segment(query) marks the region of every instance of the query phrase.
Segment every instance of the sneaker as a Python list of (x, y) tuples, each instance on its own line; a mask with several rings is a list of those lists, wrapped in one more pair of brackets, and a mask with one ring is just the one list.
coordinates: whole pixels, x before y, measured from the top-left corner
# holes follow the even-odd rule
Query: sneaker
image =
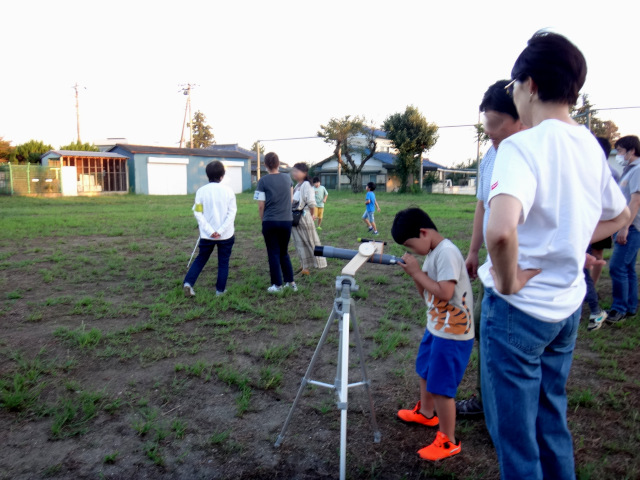
[(318, 226), (317, 229), (317, 230), (322, 231), (322, 227)]
[(461, 443), (459, 439), (458, 444), (453, 443), (444, 433), (438, 431), (436, 438), (432, 444), (419, 450), (418, 453), (421, 458), (426, 460), (435, 461), (456, 455), (461, 452)]
[(379, 235), (379, 233), (376, 229), (373, 233), (375, 235)]
[(187, 283), (186, 282), (183, 286), (183, 289), (185, 297), (195, 297), (195, 293), (192, 287), (192, 286)]
[(596, 314), (591, 314), (589, 318), (588, 328), (587, 326), (588, 331), (593, 331), (601, 328), (604, 322), (608, 316), (607, 312), (601, 309), (600, 312)]
[(438, 425), (439, 423), (438, 417), (434, 414), (431, 418), (426, 417), (425, 415), (420, 412), (420, 400), (416, 405), (413, 410), (403, 409), (398, 411), (397, 415), (402, 421), (410, 423), (416, 423), (427, 426), (434, 427)]
[(304, 276), (308, 276), (310, 275), (310, 271), (307, 269), (302, 269), (299, 273), (299, 274)]
[(226, 290), (222, 291), (220, 291), (216, 290), (216, 296), (221, 296), (225, 294), (226, 292)]
[(373, 231), (373, 227), (368, 227), (368, 232), (372, 232)]
[(456, 415), (463, 417), (475, 417), (484, 415), (483, 406), (481, 402), (476, 395), (474, 395), (468, 399), (455, 402), (456, 408)]
[(290, 288), (293, 292), (297, 292), (298, 290), (298, 288), (295, 282), (288, 282), (284, 284), (284, 288)]
[(615, 310), (608, 310), (607, 315), (606, 322), (610, 324), (615, 324), (620, 322), (626, 318), (626, 314), (619, 312)]
[(274, 284), (266, 290), (270, 293), (278, 293), (282, 292), (283, 288), (282, 286), (278, 286)]

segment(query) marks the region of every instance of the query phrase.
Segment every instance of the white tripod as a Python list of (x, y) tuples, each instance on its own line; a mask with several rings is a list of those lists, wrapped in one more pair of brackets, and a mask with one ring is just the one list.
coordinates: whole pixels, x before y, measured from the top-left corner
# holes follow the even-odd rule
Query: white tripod
[[(351, 298), (351, 292), (359, 290), (354, 277), (358, 269), (372, 257), (374, 253), (382, 253), (382, 243), (375, 243), (361, 243), (358, 253), (343, 269), (340, 275), (336, 277), (336, 296), (334, 300), (333, 308), (311, 360), (280, 434), (275, 443), (275, 448), (281, 445), (295, 409), (305, 388), (309, 384), (334, 390), (337, 396), (337, 406), (341, 411), (340, 456), (340, 479), (344, 480), (346, 475), (347, 416), (348, 400), (348, 389), (352, 387), (364, 386), (368, 396), (370, 407), (371, 423), (374, 434), (374, 443), (380, 443), (381, 435), (377, 424), (373, 402), (370, 390), (370, 382), (367, 376), (361, 340), (358, 327), (355, 309), (355, 304)], [(310, 378), (321, 349), (325, 342), (330, 328), (336, 319), (338, 320), (339, 338), (338, 362), (334, 385), (313, 380)], [(352, 324), (362, 377), (361, 381), (354, 383), (348, 384), (349, 350), (349, 328)]]

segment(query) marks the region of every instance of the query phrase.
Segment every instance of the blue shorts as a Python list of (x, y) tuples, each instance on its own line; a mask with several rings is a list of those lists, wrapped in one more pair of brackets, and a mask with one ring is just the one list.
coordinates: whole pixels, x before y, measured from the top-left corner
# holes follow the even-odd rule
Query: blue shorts
[(455, 398), (458, 387), (462, 379), (470, 357), (474, 340), (472, 339), (462, 341), (447, 339), (435, 336), (426, 330), (416, 358), (416, 373), (427, 382), (427, 391), (434, 394)]
[(374, 223), (374, 212), (372, 211), (365, 211), (362, 217), (363, 219), (367, 219), (370, 221), (368, 222)]

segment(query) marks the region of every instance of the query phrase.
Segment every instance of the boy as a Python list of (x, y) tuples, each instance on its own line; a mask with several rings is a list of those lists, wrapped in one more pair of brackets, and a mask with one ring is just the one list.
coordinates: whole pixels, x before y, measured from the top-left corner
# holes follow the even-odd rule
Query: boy
[(427, 305), (427, 327), (416, 360), (416, 370), (420, 378), (420, 400), (413, 410), (399, 410), (398, 417), (402, 420), (432, 427), (440, 426), (432, 444), (417, 451), (422, 459), (435, 461), (461, 453), (461, 443), (455, 436), (455, 424), (456, 416), (455, 395), (469, 360), (474, 341), (473, 302), (472, 289), (462, 254), (452, 242), (441, 235), (428, 215), (419, 208), (409, 208), (398, 213), (393, 221), (392, 234), (395, 241), (419, 255), (427, 255), (421, 271), (417, 259), (407, 252), (402, 258), (405, 263), (400, 265), (413, 279), (420, 295), (424, 298)]
[(373, 192), (377, 185), (373, 182), (369, 182), (366, 187), (366, 192), (367, 190), (365, 205), (366, 205), (366, 209), (362, 217), (363, 221), (367, 224), (369, 233), (373, 231), (374, 235), (378, 235), (379, 233), (377, 230), (374, 218), (374, 212), (377, 208), (378, 212), (380, 212), (380, 208), (376, 200), (375, 194)]
[(318, 221), (317, 229), (322, 230), (321, 226), (323, 219), (324, 206), (328, 197), (328, 193), (325, 187), (321, 185), (320, 178), (316, 176), (313, 178), (313, 182), (315, 194), (316, 206), (316, 217)]
[(216, 286), (216, 295), (224, 295), (228, 276), (229, 262), (234, 241), (234, 222), (237, 210), (235, 194), (229, 186), (220, 183), (225, 174), (224, 165), (218, 161), (212, 161), (206, 167), (206, 173), (210, 183), (198, 189), (196, 193), (193, 211), (199, 226), (200, 237), (199, 244), (199, 253), (192, 264), (183, 282), (183, 289), (186, 297), (195, 297), (193, 287), (198, 277), (216, 246), (218, 247), (218, 270)]

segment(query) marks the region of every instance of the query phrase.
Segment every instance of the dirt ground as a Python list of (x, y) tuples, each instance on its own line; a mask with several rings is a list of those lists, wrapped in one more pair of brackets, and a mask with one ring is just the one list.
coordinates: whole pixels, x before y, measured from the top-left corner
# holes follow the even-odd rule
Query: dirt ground
[[(282, 447), (273, 447), (333, 305), (335, 275), (344, 262), (329, 259), (330, 268), (299, 280), (303, 302), (290, 295), (280, 299), (255, 294), (257, 302), (226, 304), (214, 297), (194, 306), (182, 298), (176, 274), (193, 246), (186, 239), (164, 247), (153, 241), (136, 240), (138, 248), (133, 248), (129, 237), (82, 236), (43, 244), (41, 239), (25, 241), (19, 248), (5, 246), (0, 279), (3, 301), (0, 319), (0, 373), (7, 387), (16, 371), (26, 371), (40, 361), (36, 398), (27, 408), (0, 409), (0, 431), (4, 437), (0, 457), (0, 479), (60, 478), (181, 479), (317, 479), (338, 477), (340, 419), (330, 390), (309, 386), (296, 410)], [(389, 303), (394, 294), (414, 295), (412, 283), (391, 267), (367, 265), (356, 278), (366, 293), (355, 301), (376, 414), (383, 439), (374, 444), (367, 398), (361, 387), (350, 390), (348, 417), (348, 479), (498, 479), (497, 459), (483, 420), (459, 420), (458, 429), (463, 446), (461, 455), (433, 464), (420, 460), (415, 451), (433, 441), (435, 429), (401, 424), (396, 418), (397, 409), (413, 407), (417, 399), (417, 382), (413, 369), (414, 355), (423, 330), (416, 317), (422, 313), (416, 300), (394, 313)], [(638, 338), (637, 322), (628, 328), (605, 327), (602, 334), (590, 335), (582, 325), (569, 384), (570, 402), (569, 420), (574, 436), (579, 478), (640, 478), (638, 413), (640, 409), (640, 350), (624, 347), (625, 338)], [(235, 246), (240, 267), (231, 271), (230, 284), (241, 284), (243, 274), (268, 278), (264, 251), (255, 241)], [(63, 435), (54, 435), (52, 427), (62, 414), (61, 398), (80, 405), (82, 392), (102, 392), (95, 415), (67, 421)], [(337, 329), (334, 325), (312, 378), (333, 384), (337, 357)], [(77, 271), (68, 262), (66, 275), (55, 261), (56, 252), (84, 252), (88, 247), (108, 252)], [(402, 322), (399, 342), (385, 356), (377, 353), (383, 316)], [(161, 248), (182, 253), (149, 267), (154, 274), (146, 280), (126, 266), (140, 261), (142, 256)], [(102, 331), (102, 339), (82, 347), (63, 333), (94, 329)], [(462, 398), (473, 394), (476, 380), (476, 359), (474, 355), (459, 391)], [(283, 374), (273, 389), (259, 378), (267, 366)], [(268, 348), (294, 346), (279, 362), (266, 358)], [(203, 273), (197, 293), (213, 287), (215, 280), (211, 267)], [(124, 263), (104, 275), (99, 268), (124, 251)], [(247, 375), (249, 384), (222, 376), (225, 366)], [(289, 321), (265, 320), (276, 309), (289, 310)], [(352, 348), (350, 381), (360, 379), (356, 354)], [(193, 366), (200, 361), (205, 373), (190, 373), (180, 366)], [(245, 411), (238, 413), (243, 391), (251, 397)], [(602, 297), (608, 296), (609, 283), (604, 275), (599, 287)], [(238, 292), (251, 298), (253, 286), (245, 284)], [(168, 312), (162, 313), (159, 305), (171, 299)], [(98, 272), (87, 281), (87, 268)], [(49, 283), (46, 270), (57, 272)], [(185, 422), (181, 435), (175, 422)]]

